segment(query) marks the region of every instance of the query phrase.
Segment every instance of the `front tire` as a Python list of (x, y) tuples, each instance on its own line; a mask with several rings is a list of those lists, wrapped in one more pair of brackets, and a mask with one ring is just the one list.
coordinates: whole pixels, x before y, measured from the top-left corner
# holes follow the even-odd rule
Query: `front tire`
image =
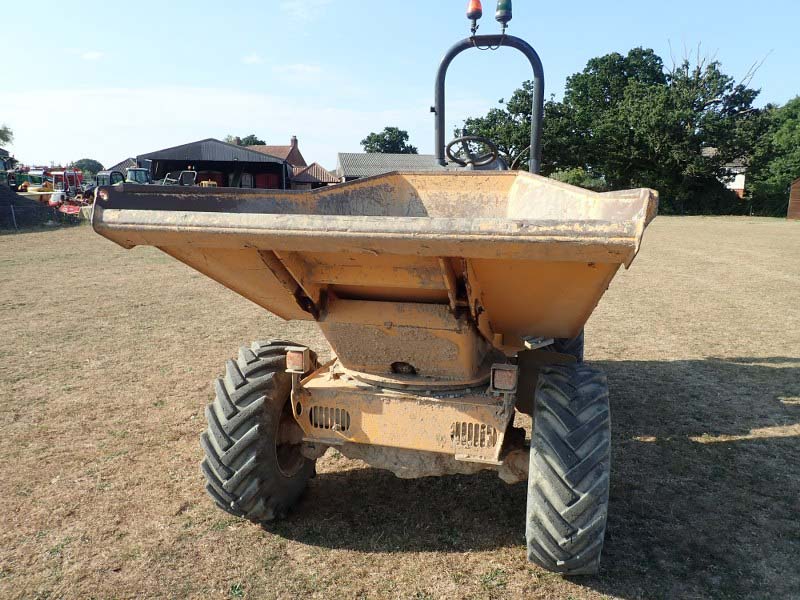
[(241, 347), (237, 360), (227, 361), (225, 376), (214, 381), (215, 399), (205, 410), (208, 428), (200, 437), (205, 456), (200, 468), (206, 479), (206, 491), (221, 509), (257, 523), (267, 522), (283, 516), (296, 503), (314, 472), (314, 461), (301, 455), (302, 431), (293, 418), (289, 398), (291, 387), (291, 376), (285, 372), (287, 347), (297, 345), (287, 342), (253, 342), (251, 348)]
[(597, 574), (605, 534), (608, 502), (610, 467), (610, 417), (606, 376), (600, 370), (585, 363), (576, 363), (541, 368), (535, 395), (534, 425), (531, 444), (526, 536), (529, 560), (551, 571), (572, 575)]
[(574, 338), (558, 338), (554, 340), (553, 344), (544, 348), (546, 350), (570, 355), (574, 357), (578, 363), (582, 363), (584, 359), (584, 340), (585, 342), (584, 330), (581, 330), (580, 334)]

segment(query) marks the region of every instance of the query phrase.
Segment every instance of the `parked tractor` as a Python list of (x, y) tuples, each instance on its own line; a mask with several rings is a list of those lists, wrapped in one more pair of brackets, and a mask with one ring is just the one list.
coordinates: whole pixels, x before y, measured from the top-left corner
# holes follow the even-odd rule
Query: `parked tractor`
[(125, 173), (117, 170), (106, 170), (100, 171), (96, 174), (95, 181), (96, 187), (103, 186), (118, 185), (126, 182), (135, 184), (148, 185), (153, 182), (148, 169), (135, 167), (136, 168), (126, 168)]
[[(540, 177), (544, 74), (538, 54), (525, 40), (504, 34), (474, 35), (453, 46), (444, 57), (436, 77), (435, 150), (440, 172), (398, 172), (304, 192), (191, 187), (168, 190), (127, 184), (99, 189), (93, 217), (94, 230), (127, 249), (142, 244), (156, 247), (280, 317), (317, 322), (335, 357), (321, 365), (313, 348), (268, 337), (241, 348), (214, 384), (214, 399), (205, 409), (207, 429), (201, 436), (206, 491), (220, 509), (260, 524), (282, 517), (294, 507), (315, 471), (315, 463), (329, 448), (405, 478), (496, 471), (506, 483), (529, 481), (525, 519), (528, 559), (547, 569), (567, 574), (596, 573), (605, 535), (610, 473), (610, 412), (606, 375), (584, 359), (584, 325), (621, 265), (629, 268), (640, 247), (645, 229), (657, 213), (657, 193), (648, 189), (598, 193)], [(467, 49), (504, 46), (522, 51), (534, 69), (530, 172), (508, 171), (493, 140), (463, 136), (445, 145), (445, 76), (452, 60)], [(532, 417), (532, 434), (513, 425), (517, 412)]]
[(146, 168), (134, 167), (126, 169), (125, 182), (147, 185), (152, 184), (152, 180), (150, 170)]
[(52, 191), (52, 181), (49, 176), (49, 171), (42, 169), (31, 169), (25, 170), (19, 169), (15, 171), (15, 184), (16, 190), (24, 192), (34, 188), (41, 188), (48, 186)]
[(126, 179), (124, 174), (119, 171), (112, 171), (104, 170), (98, 172), (95, 177), (96, 187), (105, 186), (118, 185), (124, 183)]

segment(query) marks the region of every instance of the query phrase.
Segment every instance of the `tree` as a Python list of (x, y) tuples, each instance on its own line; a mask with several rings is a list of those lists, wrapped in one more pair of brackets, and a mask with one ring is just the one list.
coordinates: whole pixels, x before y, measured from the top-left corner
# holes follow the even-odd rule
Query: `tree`
[[(628, 84), (635, 81), (651, 84), (663, 84), (666, 78), (662, 60), (651, 50), (637, 48), (630, 51), (627, 56), (615, 53), (589, 60), (583, 72), (568, 77), (564, 102), (546, 101), (543, 128), (543, 173), (548, 174), (556, 170), (587, 167), (589, 147), (593, 144), (591, 129), (597, 117), (620, 101)], [(501, 154), (509, 164), (518, 159), (520, 168), (527, 168), (528, 162), (527, 150), (530, 143), (530, 128), (533, 82), (526, 80), (507, 102), (502, 99), (498, 102), (505, 108), (490, 110), (486, 117), (466, 120), (465, 127), (469, 134), (486, 136), (497, 143)]]
[(626, 88), (623, 99), (596, 121), (595, 139), (601, 141), (590, 146), (589, 158), (614, 189), (645, 186), (661, 191), (663, 212), (683, 213), (728, 213), (743, 212), (747, 206), (721, 183), (728, 175), (725, 165), (744, 157), (753, 143), (750, 124), (761, 116), (751, 105), (759, 93), (723, 73), (719, 62), (699, 59), (695, 64), (685, 60), (668, 72), (665, 84), (632, 83)]
[(556, 170), (550, 174), (550, 177), (558, 181), (599, 192), (604, 192), (609, 190), (608, 186), (604, 179), (593, 174), (580, 167), (570, 169)]
[[(496, 108), (490, 109), (485, 117), (467, 119), (464, 124), (464, 129), (468, 135), (476, 135), (488, 138), (496, 143), (500, 155), (509, 166), (519, 158), (520, 168), (526, 168), (528, 160), (525, 152), (530, 143), (530, 124), (533, 83), (526, 80), (521, 88), (515, 92), (507, 103), (502, 99), (498, 102), (506, 107), (502, 109)], [(455, 131), (454, 135), (458, 137), (462, 135), (462, 131)]]
[(13, 133), (9, 127), (1, 124), (0, 129), (0, 143), (11, 143), (13, 140)]
[(764, 121), (765, 129), (754, 148), (749, 166), (747, 187), (751, 198), (751, 209), (753, 213), (774, 216), (785, 216), (787, 211), (790, 185), (796, 178), (800, 177), (800, 95), (781, 107), (771, 106), (766, 107)]
[(235, 136), (229, 135), (223, 140), (227, 143), (232, 144), (239, 146), (266, 145), (266, 142), (260, 139), (254, 134), (250, 134), (242, 138)]
[(104, 169), (103, 165), (99, 162), (95, 160), (87, 158), (83, 158), (73, 163), (73, 167), (80, 170), (85, 174), (92, 177)]
[(243, 146), (262, 145), (266, 145), (266, 142), (260, 139), (253, 134), (251, 134), (241, 139), (241, 145)]
[[(688, 58), (667, 71), (661, 59), (650, 49), (634, 48), (626, 56), (616, 53), (591, 59), (584, 70), (568, 78), (563, 101), (546, 102), (543, 132), (543, 174), (579, 169), (613, 189), (652, 187), (661, 193), (663, 212), (687, 213), (728, 212), (742, 211), (745, 207), (721, 182), (726, 176), (725, 163), (745, 157), (757, 136), (762, 113), (751, 106), (759, 92), (747, 87), (748, 76), (740, 83), (723, 73), (719, 63), (698, 58), (694, 63)], [(501, 109), (493, 109), (484, 117), (466, 120), (467, 132), (495, 139), (506, 161), (512, 161), (525, 152), (529, 143), (532, 82), (525, 82)], [(525, 168), (528, 158), (520, 159), (520, 168)]]
[(394, 127), (386, 127), (381, 133), (371, 133), (360, 142), (366, 153), (387, 153), (410, 154), (418, 154), (418, 149), (408, 143), (409, 139), (409, 135), (407, 131)]

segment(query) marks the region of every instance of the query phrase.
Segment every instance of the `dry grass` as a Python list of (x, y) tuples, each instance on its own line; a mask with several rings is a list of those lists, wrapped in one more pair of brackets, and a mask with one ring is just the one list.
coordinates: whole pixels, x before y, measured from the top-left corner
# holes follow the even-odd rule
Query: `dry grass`
[(199, 468), (203, 407), (210, 397), (209, 381), (242, 341), (273, 336), (321, 347), (324, 342), (311, 325), (282, 322), (151, 248), (125, 252), (83, 227), (0, 237), (0, 457), (0, 593), (1, 597), (436, 598), (598, 598), (798, 597), (800, 586), (800, 223), (746, 218), (660, 218), (652, 225), (634, 269), (619, 276), (587, 327), (588, 357), (606, 368), (612, 389), (614, 437), (610, 520), (601, 576), (567, 581), (525, 563), (523, 538), (525, 485), (507, 486), (491, 474), (405, 481), (333, 454), (325, 457), (299, 510), (268, 532), (219, 512), (204, 495)]

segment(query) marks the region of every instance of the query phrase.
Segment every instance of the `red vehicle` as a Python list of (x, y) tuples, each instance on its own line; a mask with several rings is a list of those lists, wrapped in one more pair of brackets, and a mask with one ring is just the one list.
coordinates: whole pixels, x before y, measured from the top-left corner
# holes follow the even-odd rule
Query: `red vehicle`
[(66, 192), (68, 196), (73, 197), (79, 193), (82, 189), (82, 184), (83, 176), (81, 171), (72, 169), (67, 169), (63, 170), (56, 170), (49, 172), (52, 178), (54, 190)]
[(59, 212), (69, 216), (75, 216), (79, 214), (82, 207), (86, 206), (90, 203), (82, 197), (82, 186), (83, 176), (81, 171), (72, 169), (61, 169), (59, 170), (53, 170), (49, 173), (55, 193), (51, 195), (48, 204)]

